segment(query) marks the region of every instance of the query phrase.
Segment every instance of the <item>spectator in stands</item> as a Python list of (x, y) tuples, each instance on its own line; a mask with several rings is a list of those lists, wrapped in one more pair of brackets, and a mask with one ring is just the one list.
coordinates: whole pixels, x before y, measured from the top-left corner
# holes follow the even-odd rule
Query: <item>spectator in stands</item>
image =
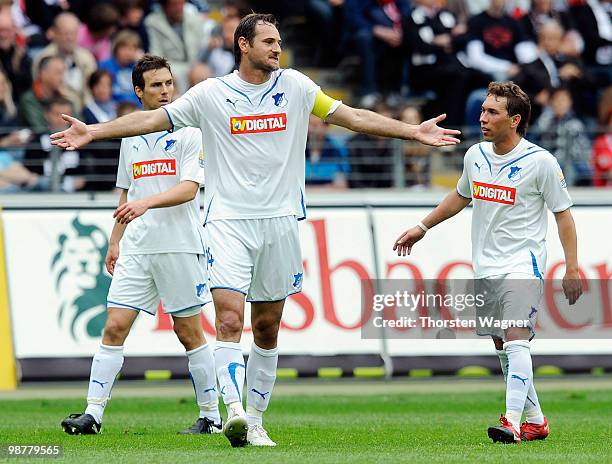
[(550, 20), (540, 26), (538, 33), (538, 56), (536, 60), (523, 66), (515, 81), (529, 96), (533, 104), (532, 109), (532, 116), (535, 120), (548, 100), (548, 89), (558, 87), (562, 85), (568, 87), (572, 93), (573, 101), (579, 103), (576, 107), (576, 112), (580, 115), (595, 115), (596, 98), (594, 90), (596, 82), (585, 69), (580, 59), (563, 53), (562, 48), (564, 33), (562, 26), (554, 20)]
[[(73, 114), (71, 102), (63, 97), (56, 97), (48, 100), (44, 113), (46, 126), (36, 134), (39, 147), (27, 150), (25, 156), (26, 163), (34, 173), (47, 178), (48, 183), (53, 176), (53, 163), (51, 155), (51, 150), (58, 150), (50, 143), (50, 134), (66, 129), (66, 123), (62, 117), (62, 113), (70, 116)], [(56, 167), (61, 178), (59, 189), (66, 192), (72, 192), (83, 189), (86, 185), (85, 172), (84, 168), (81, 164), (81, 156), (79, 151), (59, 151)]]
[[(426, 186), (430, 184), (430, 162), (432, 147), (410, 141), (404, 141), (403, 146), (403, 151), (406, 168), (406, 181), (407, 186)], [(403, 123), (419, 125), (423, 120), (420, 110), (417, 106), (407, 105), (399, 112), (399, 118)]]
[(186, 7), (185, 0), (160, 0), (161, 11), (151, 13), (144, 19), (150, 43), (150, 52), (156, 55), (163, 56), (169, 60), (172, 67), (175, 80), (175, 85), (182, 94), (187, 88), (187, 74), (191, 65), (197, 58), (203, 46), (202, 39), (202, 21), (200, 13), (185, 14)]
[(553, 0), (533, 0), (529, 12), (520, 18), (521, 25), (528, 39), (534, 42), (539, 41), (539, 33), (542, 26), (547, 23), (553, 20), (560, 24), (564, 31), (559, 48), (559, 52), (569, 56), (578, 56), (583, 48), (582, 41), (579, 34), (576, 30), (571, 17), (566, 11), (562, 11), (553, 8)]
[(593, 180), (593, 185), (599, 187), (612, 187), (612, 105), (609, 98), (612, 97), (612, 87), (610, 87), (602, 99), (602, 103), (604, 107), (602, 110), (602, 117), (600, 121), (604, 132), (597, 136), (593, 144), (592, 163), (594, 171)]
[(589, 164), (591, 145), (586, 135), (585, 125), (574, 115), (572, 97), (568, 89), (564, 87), (559, 87), (551, 90), (550, 105), (546, 107), (536, 122), (535, 126), (541, 146), (551, 152), (557, 159), (563, 171), (567, 184), (581, 186), (590, 185), (592, 174)]
[[(394, 152), (393, 144), (398, 141), (391, 139), (363, 134), (356, 134), (349, 139), (346, 144), (349, 151), (349, 162), (350, 166), (349, 185), (350, 188), (388, 188), (393, 186), (393, 174)], [(390, 107), (383, 103), (378, 103), (374, 109), (375, 112), (384, 116), (393, 118), (394, 114)]]
[(360, 106), (372, 108), (381, 97), (381, 93), (393, 97), (397, 95), (400, 90), (403, 74), (404, 64), (402, 48), (403, 36), (402, 17), (410, 13), (409, 2), (405, 0), (346, 0), (344, 8), (346, 19), (346, 26), (360, 59), (361, 83), (360, 93), (361, 97)]
[(12, 157), (11, 152), (0, 148), (0, 193), (12, 193), (22, 191), (39, 191), (48, 189), (48, 184), (36, 174), (26, 168)]
[(328, 132), (328, 125), (324, 121), (317, 117), (311, 115), (309, 121), (308, 135), (306, 149), (306, 185), (338, 189), (346, 189), (348, 186), (347, 178), (350, 168), (348, 161), (348, 152), (345, 146), (335, 137)]
[(460, 43), (464, 30), (450, 11), (438, 8), (438, 0), (415, 0), (415, 7), (405, 19), (404, 26), (406, 48), (410, 58), (409, 84), (412, 92), (434, 91), (437, 95), (436, 104), (432, 105), (427, 114), (447, 112), (447, 123), (451, 125), (463, 125), (466, 100), (471, 91), (488, 86), (490, 76), (464, 66), (457, 57), (456, 52), (460, 47)]
[(206, 50), (204, 50), (200, 56), (200, 60), (208, 65), (212, 71), (214, 77), (222, 76), (231, 72), (235, 67), (235, 59), (233, 49), (234, 37), (234, 33), (240, 21), (240, 18), (232, 15), (223, 18), (222, 22), (212, 32), (210, 41)]
[(22, 95), (19, 104), (19, 114), (22, 124), (30, 126), (35, 131), (45, 130), (48, 125), (45, 116), (45, 107), (50, 100), (57, 97), (67, 98), (69, 94), (64, 83), (65, 66), (64, 59), (58, 56), (49, 56), (41, 59), (38, 65), (38, 77), (34, 82), (31, 89)]
[(338, 57), (337, 55), (339, 51), (336, 46), (340, 41), (341, 38), (342, 20), (344, 13), (343, 9), (345, 0), (305, 0), (305, 14), (309, 22), (312, 26), (310, 36), (313, 40), (312, 46), (314, 50), (314, 62), (316, 66), (323, 67), (330, 67), (335, 66)]
[(34, 69), (38, 69), (38, 65), (43, 58), (54, 56), (60, 57), (64, 62), (65, 71), (64, 80), (66, 87), (66, 96), (71, 100), (76, 111), (80, 111), (84, 105), (87, 94), (87, 81), (89, 77), (97, 68), (96, 60), (89, 51), (79, 46), (77, 42), (78, 32), (81, 24), (78, 18), (72, 13), (65, 12), (58, 15), (55, 20), (47, 35), (52, 42), (40, 52), (34, 63)]
[(13, 88), (13, 92), (12, 96), (14, 101), (18, 101), (21, 96), (30, 88), (32, 83), (31, 68), (31, 61), (26, 47), (22, 45), (17, 45), (17, 30), (12, 17), (9, 12), (2, 12), (0, 15), (0, 69), (5, 73)]
[(149, 43), (147, 31), (144, 25), (145, 9), (145, 4), (144, 0), (114, 0), (114, 5), (118, 8), (120, 15), (120, 28), (131, 30), (139, 35), (143, 49), (146, 53), (149, 49)]
[(249, 14), (253, 11), (246, 0), (224, 0), (222, 10), (222, 14), (224, 18), (231, 17), (235, 17), (241, 19), (245, 16)]
[(46, 31), (51, 28), (55, 19), (60, 13), (69, 11), (70, 7), (70, 3), (69, 0), (27, 0), (25, 3), (25, 12), (29, 19), (35, 24), (39, 26), (42, 31)]
[(117, 102), (112, 97), (112, 76), (107, 70), (96, 70), (90, 77), (88, 83), (90, 91), (92, 95), (92, 100), (86, 105), (83, 114), (85, 124), (93, 124), (106, 122), (117, 117)]
[(11, 84), (4, 72), (0, 71), (0, 134), (4, 133), (1, 128), (11, 127), (17, 125), (17, 109), (13, 100)]
[(532, 62), (536, 57), (536, 48), (534, 43), (528, 40), (518, 22), (505, 13), (505, 0), (490, 0), (489, 8), (480, 14), (472, 17), (468, 23), (468, 31), (469, 37), (467, 45), (467, 55), (471, 67), (492, 75), (495, 80), (510, 80), (520, 72), (520, 63)]
[(31, 131), (27, 129), (17, 130), (10, 128), (17, 125), (17, 111), (12, 97), (11, 84), (4, 73), (0, 71), (0, 192), (4, 193), (18, 191), (23, 189), (32, 190), (40, 188), (37, 176), (26, 169), (20, 161), (23, 156), (22, 146), (31, 139)]
[(90, 51), (98, 62), (110, 59), (111, 55), (111, 38), (116, 31), (120, 20), (119, 10), (111, 3), (102, 2), (94, 5), (88, 12), (86, 23), (81, 26), (78, 35), (78, 42), (80, 46), (85, 48)]
[(204, 63), (197, 61), (192, 66), (189, 71), (188, 78), (188, 84), (190, 88), (199, 83), (211, 77), (215, 77), (210, 66)]
[(113, 83), (113, 98), (116, 102), (129, 101), (139, 105), (139, 101), (134, 93), (132, 83), (132, 71), (136, 62), (143, 54), (141, 47), (140, 37), (134, 32), (130, 30), (123, 30), (117, 34), (113, 41), (112, 52), (112, 57), (108, 60), (104, 61), (100, 63), (100, 69), (106, 70), (111, 74)]
[(587, 66), (594, 67), (596, 72), (600, 77), (600, 86), (606, 86), (611, 82), (612, 66), (612, 7), (609, 1), (581, 0), (569, 0), (569, 13), (584, 41), (584, 50), (582, 56)]
[(133, 112), (138, 111), (142, 108), (132, 102), (125, 101), (118, 104), (117, 109), (117, 117), (125, 116), (126, 115)]

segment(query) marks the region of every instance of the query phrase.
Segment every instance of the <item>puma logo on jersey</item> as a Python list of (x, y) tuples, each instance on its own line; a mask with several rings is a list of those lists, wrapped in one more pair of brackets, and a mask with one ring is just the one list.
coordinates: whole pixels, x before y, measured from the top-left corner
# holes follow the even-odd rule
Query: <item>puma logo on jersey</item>
[(230, 104), (235, 108), (236, 108), (236, 104), (238, 101), (238, 99), (237, 99), (234, 101), (233, 101), (228, 98), (226, 98), (225, 102)]
[(176, 175), (176, 159), (168, 159), (166, 160), (152, 160), (139, 162), (132, 165), (133, 177), (135, 179), (154, 176)]
[(481, 200), (495, 202), (514, 206), (516, 198), (516, 188), (483, 183), (473, 181), (473, 198)]
[(286, 130), (287, 126), (287, 117), (286, 113), (280, 113), (280, 114), (248, 116), (240, 116), (230, 117), (230, 126), (231, 134), (236, 135), (254, 133), (258, 133), (282, 131)]

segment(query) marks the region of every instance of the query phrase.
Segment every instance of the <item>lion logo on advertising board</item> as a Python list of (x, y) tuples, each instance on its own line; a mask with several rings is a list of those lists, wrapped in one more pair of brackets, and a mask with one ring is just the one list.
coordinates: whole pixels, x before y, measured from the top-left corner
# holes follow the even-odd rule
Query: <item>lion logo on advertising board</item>
[(55, 288), (61, 303), (58, 315), (58, 323), (76, 341), (85, 337), (100, 337), (106, 321), (106, 299), (111, 279), (104, 271), (104, 260), (108, 247), (108, 239), (105, 233), (97, 226), (83, 224), (77, 215), (71, 223), (72, 228), (58, 237), (59, 248), (51, 261), (51, 268), (55, 281)]

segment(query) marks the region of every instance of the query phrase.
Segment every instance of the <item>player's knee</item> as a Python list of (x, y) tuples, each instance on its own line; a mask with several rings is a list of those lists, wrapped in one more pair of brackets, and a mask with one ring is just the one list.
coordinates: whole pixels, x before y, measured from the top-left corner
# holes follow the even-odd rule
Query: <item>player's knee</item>
[(277, 337), (280, 325), (280, 321), (275, 318), (271, 317), (260, 317), (253, 321), (253, 333), (256, 340), (264, 344), (275, 344)]
[(203, 332), (201, 328), (175, 322), (174, 327), (174, 331), (177, 337), (186, 350), (189, 351), (198, 347), (205, 343)]
[(103, 343), (115, 346), (122, 345), (129, 332), (130, 328), (130, 324), (125, 323), (125, 322), (115, 318), (108, 318), (105, 326), (103, 336)]
[(233, 337), (241, 334), (243, 326), (243, 320), (241, 316), (238, 312), (232, 311), (222, 311), (217, 314), (217, 329), (220, 335), (227, 339), (227, 337)]

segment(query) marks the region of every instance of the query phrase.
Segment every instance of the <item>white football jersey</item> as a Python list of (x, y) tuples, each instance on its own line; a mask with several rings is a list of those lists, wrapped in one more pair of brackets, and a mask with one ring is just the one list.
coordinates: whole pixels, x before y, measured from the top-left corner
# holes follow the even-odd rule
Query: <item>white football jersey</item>
[(509, 153), (500, 156), (495, 153), (491, 142), (484, 142), (471, 146), (464, 157), (463, 173), (457, 184), (457, 190), (460, 195), (473, 200), (472, 230), (472, 260), (476, 278), (512, 273), (522, 273), (543, 278), (546, 267), (546, 254), (545, 241), (547, 230), (547, 208), (554, 212), (560, 212), (569, 208), (572, 204), (561, 168), (552, 154), (522, 138), (517, 146)]
[[(192, 181), (202, 185), (204, 181), (204, 156), (202, 151), (200, 130), (193, 128), (187, 128), (174, 132), (159, 132), (122, 139), (116, 186), (128, 190), (128, 201), (137, 200), (164, 192), (183, 181)], [(129, 223), (120, 242), (121, 253), (125, 255), (181, 252), (203, 254), (204, 250), (201, 232), (199, 193), (194, 200), (172, 207), (150, 209), (143, 215)]]
[(165, 107), (174, 129), (189, 126), (200, 127), (207, 159), (204, 207), (205, 220), (267, 218), (294, 215), (299, 219), (305, 218), (304, 186), (305, 182), (305, 149), (309, 119), (319, 87), (306, 76), (293, 69), (281, 69), (272, 73), (268, 81), (260, 85), (251, 84), (241, 79), (237, 71), (222, 77), (209, 79), (189, 89), (184, 95)]

